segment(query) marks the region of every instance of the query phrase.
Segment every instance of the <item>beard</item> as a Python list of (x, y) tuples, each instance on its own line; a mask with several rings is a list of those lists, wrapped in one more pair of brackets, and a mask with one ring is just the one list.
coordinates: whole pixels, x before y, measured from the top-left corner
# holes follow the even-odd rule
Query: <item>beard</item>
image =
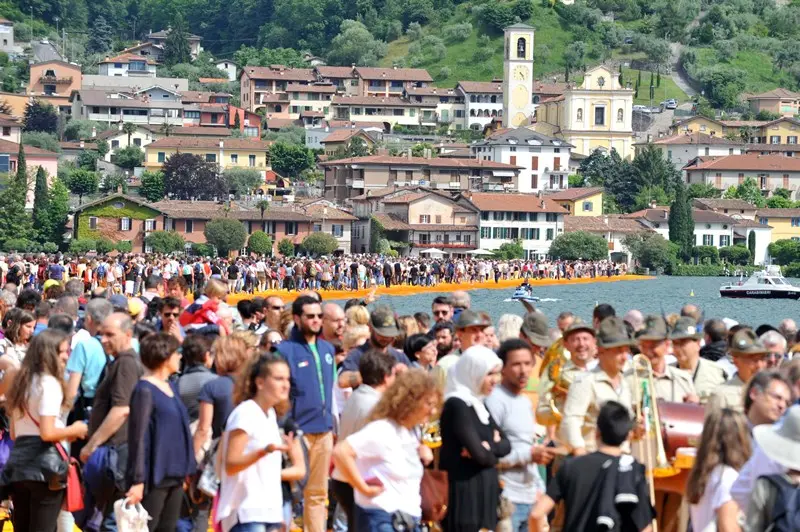
[(448, 344), (437, 344), (436, 348), (437, 350), (437, 359), (440, 359), (451, 352), (453, 348), (453, 343), (451, 342)]
[(304, 335), (319, 335), (322, 328), (321, 325), (317, 326), (315, 331), (310, 325), (301, 322), (297, 325), (299, 325), (300, 332)]

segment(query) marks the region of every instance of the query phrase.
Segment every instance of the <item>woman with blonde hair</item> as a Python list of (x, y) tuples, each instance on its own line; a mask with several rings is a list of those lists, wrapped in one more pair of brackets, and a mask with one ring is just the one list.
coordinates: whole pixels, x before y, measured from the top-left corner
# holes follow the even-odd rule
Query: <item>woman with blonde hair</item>
[(421, 444), (416, 428), (427, 422), (440, 406), (442, 397), (433, 377), (423, 370), (409, 369), (396, 377), (395, 381), (383, 394), (370, 415), (370, 422), (360, 430), (337, 444), (333, 454), (334, 463), (345, 480), (354, 488), (357, 532), (396, 530), (395, 523), (400, 520), (407, 530), (418, 530), (421, 517), (420, 485), (423, 472), (423, 462), (428, 463), (433, 459), (429, 449)]
[(751, 451), (750, 434), (745, 416), (729, 408), (712, 409), (706, 417), (700, 442), (694, 463), (687, 482), (686, 496), (690, 506), (691, 521), (693, 530), (702, 532), (715, 525), (714, 530), (725, 531), (740, 531), (738, 522), (739, 508), (731, 496), (730, 489), (738, 476), (738, 472), (749, 458)]
[(400, 334), (395, 339), (393, 344), (396, 349), (403, 350), (404, 348), (406, 339), (412, 335), (420, 333), (418, 324), (415, 318), (411, 315), (405, 315), (397, 318), (397, 324)]
[(504, 314), (498, 319), (496, 327), (496, 334), (497, 340), (501, 343), (509, 339), (519, 338), (519, 336), (523, 322), (523, 318), (514, 314)]
[(364, 306), (359, 304), (351, 307), (345, 313), (348, 327), (352, 325), (359, 325), (368, 326), (370, 319), (370, 315), (369, 310)]
[(218, 377), (204, 384), (198, 396), (199, 406), (198, 427), (193, 440), (195, 455), (199, 454), (210, 434), (213, 440), (219, 438), (224, 430), (226, 419), (233, 409), (233, 393), (235, 380), (251, 357), (251, 346), (241, 338), (230, 336), (222, 336), (217, 339), (212, 346), (211, 351)]

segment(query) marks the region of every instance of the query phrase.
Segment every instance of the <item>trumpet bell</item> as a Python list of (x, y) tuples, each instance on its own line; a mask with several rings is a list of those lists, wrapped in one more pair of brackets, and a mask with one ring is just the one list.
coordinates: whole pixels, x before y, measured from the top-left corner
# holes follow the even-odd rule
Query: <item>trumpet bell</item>
[(536, 420), (538, 424), (546, 426), (557, 425), (563, 420), (563, 416), (557, 408), (553, 399), (550, 399), (549, 404), (545, 405), (540, 405), (536, 412)]
[(438, 421), (433, 421), (425, 425), (423, 429), (422, 440), (424, 445), (431, 449), (436, 449), (442, 447), (442, 439), (441, 435), (440, 422)]

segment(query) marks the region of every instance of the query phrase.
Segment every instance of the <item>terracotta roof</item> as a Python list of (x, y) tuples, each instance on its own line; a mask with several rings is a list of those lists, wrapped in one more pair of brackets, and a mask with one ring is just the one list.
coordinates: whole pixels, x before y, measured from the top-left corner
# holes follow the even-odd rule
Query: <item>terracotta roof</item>
[(409, 193), (382, 200), (384, 204), (407, 204), (412, 202), (426, 197), (431, 194), (427, 192), (409, 192)]
[(757, 221), (752, 220), (748, 219), (736, 219), (736, 223), (735, 227), (740, 227), (763, 228), (770, 228), (770, 226), (766, 224), (762, 224)]
[(326, 115), (322, 112), (318, 111), (302, 111), (298, 114), (301, 118), (305, 117), (314, 118), (324, 118), (325, 116)]
[(412, 230), (419, 231), (478, 231), (478, 226), (472, 225), (463, 225), (441, 224), (409, 224), (409, 226)]
[[(730, 216), (709, 210), (699, 209), (692, 209), (692, 219), (696, 223), (725, 223), (735, 225), (738, 221)], [(669, 211), (669, 207), (660, 207), (644, 209), (633, 213), (622, 215), (623, 218), (632, 219), (644, 219), (653, 222), (662, 223), (668, 221)]]
[(361, 157), (342, 159), (323, 163), (323, 165), (341, 165), (352, 164), (373, 165), (424, 166), (454, 168), (480, 168), (504, 170), (509, 170), (520, 169), (523, 167), (498, 162), (483, 160), (472, 159), (466, 160), (459, 159), (433, 158), (428, 159), (419, 157), (405, 157), (382, 155), (374, 155)]
[(496, 131), (484, 139), (474, 143), (475, 146), (503, 144), (513, 145), (518, 144), (541, 145), (563, 148), (574, 148), (574, 146), (562, 139), (548, 136), (528, 128), (522, 127), (518, 128), (507, 128)]
[(711, 210), (721, 209), (738, 210), (753, 210), (757, 207), (741, 199), (728, 199), (706, 198), (697, 198), (693, 200), (693, 204), (701, 208), (704, 207)]
[(315, 68), (319, 75), (325, 78), (348, 78), (353, 79), (357, 77), (354, 71), (353, 67), (319, 65)]
[(601, 193), (604, 191), (603, 187), (584, 187), (582, 188), (572, 188), (555, 192), (547, 195), (547, 197), (555, 201), (573, 201), (581, 199)]
[(281, 103), (289, 101), (289, 95), (285, 93), (270, 93), (266, 94), (262, 94), (260, 98), (262, 103)]
[[(150, 33), (146, 36), (149, 38), (164, 39), (169, 35), (170, 29), (169, 28), (166, 30), (162, 30), (155, 32)], [(188, 40), (201, 40), (201, 37), (190, 33), (186, 35)]]
[(391, 213), (373, 213), (372, 215), (385, 229), (390, 231), (399, 230), (410, 230), (411, 226), (401, 219), (398, 215)]
[(767, 208), (763, 209), (758, 209), (756, 214), (758, 217), (773, 218), (791, 218), (800, 217), (800, 208)]
[(181, 100), (185, 103), (208, 103), (212, 97), (221, 96), (230, 98), (233, 95), (226, 93), (207, 91), (181, 91)]
[(382, 130), (385, 128), (383, 122), (373, 121), (357, 121), (335, 120), (331, 120), (327, 122), (330, 128), (345, 128), (349, 127), (352, 128), (379, 128)]
[(293, 125), (301, 125), (300, 121), (295, 119), (277, 118), (269, 118), (269, 116), (266, 120), (266, 127), (269, 129), (281, 128)]
[[(59, 143), (59, 145), (62, 150), (93, 150), (97, 148), (97, 142), (84, 142), (84, 146), (81, 148), (81, 141), (64, 141)], [(26, 153), (28, 148), (26, 146)]]
[(652, 231), (637, 220), (623, 218), (619, 215), (591, 216), (573, 216), (569, 215), (564, 217), (564, 233), (568, 232), (583, 231), (596, 233), (601, 232), (632, 233)]
[(311, 82), (317, 80), (314, 75), (312, 69), (290, 68), (280, 65), (273, 65), (269, 67), (251, 66), (244, 66), (242, 72), (247, 74), (251, 79), (257, 79), (299, 81), (304, 81)]
[(547, 196), (540, 198), (535, 194), (479, 193), (465, 193), (463, 197), (466, 197), (482, 211), (501, 211), (557, 213), (566, 214), (568, 211)]
[(761, 171), (790, 172), (800, 172), (800, 158), (788, 157), (777, 155), (763, 155), (750, 153), (741, 155), (731, 155), (720, 157), (704, 157), (691, 162), (683, 168), (688, 171), (699, 170)]
[(225, 137), (229, 137), (231, 134), (231, 130), (226, 127), (206, 126), (183, 126), (172, 129), (171, 136), (202, 136)]
[(316, 84), (306, 85), (291, 83), (286, 85), (286, 92), (317, 93), (323, 93), (334, 94), (336, 91), (336, 87), (331, 84)]
[(540, 99), (540, 103), (554, 102), (559, 101), (563, 101), (565, 98), (563, 94), (561, 95), (553, 96)]
[(126, 64), (132, 61), (137, 62), (145, 62), (150, 65), (153, 65), (157, 64), (153, 60), (141, 55), (130, 53), (123, 53), (123, 54), (109, 58), (110, 57), (106, 57), (103, 61), (98, 62), (101, 64), (108, 63), (124, 63)]
[[(699, 132), (695, 132), (690, 134), (677, 134), (672, 136), (659, 138), (651, 142), (655, 145), (703, 145), (707, 144), (714, 145), (730, 145), (743, 146), (744, 142), (736, 140), (731, 140), (721, 136), (714, 136)], [(640, 145), (646, 145), (646, 142), (636, 144)]]
[(344, 142), (348, 141), (353, 137), (361, 133), (365, 136), (369, 138), (370, 142), (374, 142), (371, 137), (364, 132), (360, 129), (340, 129), (330, 133), (330, 134), (320, 141), (322, 144), (329, 143)]
[(760, 94), (752, 95), (747, 96), (747, 100), (764, 99), (800, 99), (800, 94), (789, 90), (784, 88), (777, 88)]
[(119, 193), (113, 193), (113, 194), (101, 197), (93, 201), (81, 204), (76, 210), (81, 211), (93, 206), (102, 204), (117, 199), (124, 199), (133, 203), (149, 207), (155, 209), (154, 205), (148, 202), (143, 198), (139, 196), (135, 196)]
[(178, 149), (201, 148), (220, 148), (220, 142), (224, 143), (223, 149), (233, 149), (263, 151), (268, 151), (272, 142), (249, 138), (223, 138), (211, 137), (207, 138), (193, 137), (179, 137), (172, 136), (162, 138), (151, 143), (145, 148), (174, 148)]
[(745, 146), (745, 153), (766, 152), (795, 152), (800, 151), (800, 144), (780, 144), (758, 143), (752, 143)]
[(359, 220), (358, 218), (347, 212), (338, 208), (323, 204), (313, 204), (302, 207), (306, 214), (315, 219), (323, 219), (353, 221)]
[[(20, 144), (5, 140), (0, 140), (0, 153), (4, 154), (17, 155), (19, 150), (19, 145)], [(24, 153), (27, 155), (48, 156), (57, 157), (59, 154), (32, 146), (24, 145)]]
[(434, 82), (427, 70), (415, 68), (402, 68), (356, 67), (355, 70), (359, 77), (368, 80), (376, 80), (381, 79), (399, 81), (409, 81)]
[(0, 114), (0, 126), (9, 127), (20, 127), (22, 126), (21, 122), (8, 115)]
[(414, 102), (395, 96), (384, 97), (362, 96), (334, 95), (332, 99), (332, 105), (352, 105), (373, 106), (396, 107), (436, 107), (436, 103), (428, 103)]
[(398, 187), (393, 185), (393, 186), (375, 189), (371, 189), (364, 193), (358, 196), (354, 196), (351, 200), (363, 200), (379, 198), (393, 193), (402, 190), (406, 189), (410, 191), (414, 191), (419, 190), (420, 187)]
[(502, 94), (503, 90), (502, 82), (489, 82), (467, 81), (459, 81), (458, 84), (465, 93), (497, 93)]
[(452, 97), (461, 96), (452, 88), (429, 87), (409, 87), (406, 92), (410, 95), (415, 96), (454, 96)]
[(558, 95), (562, 94), (566, 91), (567, 87), (566, 83), (557, 82), (553, 83), (547, 83), (539, 81), (534, 81), (532, 93), (535, 94), (541, 94)]
[(198, 78), (198, 82), (202, 84), (226, 83), (230, 81), (228, 78), (214, 78), (200, 77), (202, 78)]
[(718, 122), (727, 127), (760, 127), (771, 122), (769, 121), (765, 121), (751, 120), (747, 121), (743, 120), (722, 120)]
[(162, 200), (149, 205), (149, 206), (162, 212), (172, 218), (203, 219), (207, 220), (213, 218), (226, 216), (229, 218), (246, 221), (270, 220), (279, 221), (292, 221), (311, 222), (311, 218), (298, 210), (292, 208), (276, 207), (272, 206), (264, 212), (263, 219), (259, 208), (250, 209), (231, 201), (229, 209), (224, 202), (206, 201), (172, 200)]
[(79, 91), (74, 91), (70, 101), (72, 101), (76, 94), (80, 96), (80, 100), (83, 106), (113, 107), (124, 108), (135, 108), (140, 109), (144, 108), (155, 109), (183, 109), (183, 103), (175, 101), (165, 101), (157, 99), (147, 100), (140, 98), (125, 98), (111, 97), (112, 94), (119, 94), (120, 91), (109, 91), (89, 89), (83, 89)]

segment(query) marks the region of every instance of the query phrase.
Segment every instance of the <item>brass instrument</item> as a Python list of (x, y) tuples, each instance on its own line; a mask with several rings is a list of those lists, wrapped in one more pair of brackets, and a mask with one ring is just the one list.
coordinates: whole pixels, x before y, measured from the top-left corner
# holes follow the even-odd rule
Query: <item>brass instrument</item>
[[(546, 350), (539, 373), (540, 377), (546, 373), (551, 384), (549, 401), (545, 403), (540, 403), (536, 412), (536, 419), (539, 424), (547, 426), (560, 424), (563, 417), (555, 403), (556, 398), (566, 398), (571, 382), (565, 378), (563, 372), (564, 366), (568, 360), (565, 354), (563, 338), (559, 338)], [(539, 401), (544, 401), (546, 397), (542, 396)]]
[(437, 449), (442, 446), (442, 440), (440, 422), (437, 418), (437, 420), (428, 422), (423, 426), (422, 439), (423, 444), (431, 449)]

